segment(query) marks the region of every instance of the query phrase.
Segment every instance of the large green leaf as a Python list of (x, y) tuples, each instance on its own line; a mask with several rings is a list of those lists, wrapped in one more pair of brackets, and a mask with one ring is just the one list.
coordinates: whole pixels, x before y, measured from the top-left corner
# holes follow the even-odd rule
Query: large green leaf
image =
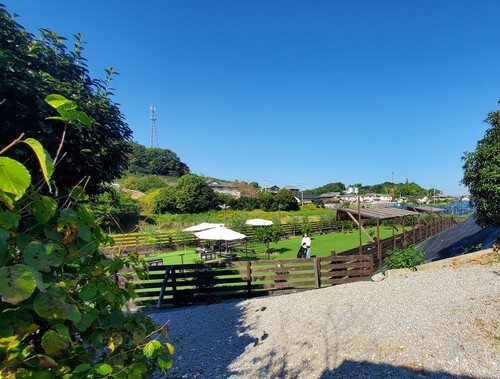
[(59, 267), (64, 261), (65, 250), (62, 245), (55, 243), (43, 244), (39, 241), (31, 241), (26, 247), (24, 253), (24, 259), (25, 263), (39, 271), (46, 272), (50, 272), (51, 267)]
[(19, 200), (25, 193), (31, 182), (31, 177), (26, 167), (17, 161), (7, 157), (0, 157), (0, 191), (6, 192), (15, 195), (15, 201)]
[[(45, 100), (50, 106), (54, 107), (57, 111), (65, 120), (70, 121), (78, 121), (88, 127), (92, 125), (92, 121), (84, 112), (76, 110), (76, 104), (72, 101), (67, 99), (60, 95), (52, 94), (47, 96)], [(49, 117), (49, 119), (56, 119), (56, 117)]]
[(16, 304), (30, 297), (36, 288), (36, 281), (35, 277), (28, 267), (24, 265), (18, 264), (19, 265), (0, 267), (0, 295), (3, 301), (14, 304)]
[(100, 364), (95, 367), (96, 372), (104, 376), (109, 374), (112, 373), (113, 370), (111, 366), (107, 364), (103, 363), (104, 364)]
[(33, 205), (33, 213), (37, 221), (41, 224), (46, 224), (55, 213), (57, 209), (57, 202), (53, 198), (46, 196), (39, 196), (34, 200)]
[(77, 323), (81, 320), (81, 315), (76, 306), (67, 303), (62, 299), (50, 292), (39, 292), (34, 300), (33, 306), (36, 313), (40, 316), (47, 319), (67, 319)]
[(22, 141), (32, 148), (38, 160), (43, 174), (46, 182), (50, 189), (50, 179), (54, 171), (54, 165), (52, 159), (48, 153), (43, 147), (41, 143), (37, 140), (32, 138), (27, 138)]
[(50, 330), (43, 334), (42, 341), (42, 346), (46, 354), (50, 356), (61, 356), (68, 348), (70, 344), (70, 340), (68, 337), (53, 330)]
[(5, 212), (0, 212), (0, 227), (2, 227), (6, 229), (14, 229), (18, 227), (19, 221), (21, 217), (19, 214), (7, 211), (3, 211)]
[(78, 224), (77, 229), (78, 227), (78, 234), (79, 238), (81, 238), (86, 242), (91, 242), (93, 237), (92, 234), (90, 227), (84, 222), (83, 221), (79, 221)]
[(65, 98), (64, 96), (55, 94), (49, 94), (45, 99), (46, 102), (51, 106), (56, 109), (71, 109), (71, 108), (75, 109), (76, 107), (74, 103), (70, 100)]

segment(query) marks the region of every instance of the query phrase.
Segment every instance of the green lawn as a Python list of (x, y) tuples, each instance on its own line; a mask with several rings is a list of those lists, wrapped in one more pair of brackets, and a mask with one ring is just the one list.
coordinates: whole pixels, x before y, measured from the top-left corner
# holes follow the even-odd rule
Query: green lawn
[[(359, 235), (356, 229), (355, 231), (349, 234), (345, 233), (334, 233), (319, 235), (311, 235), (311, 254), (320, 257), (330, 256), (332, 250), (339, 252), (345, 251), (359, 246)], [(298, 250), (300, 246), (301, 236), (281, 240), (277, 243), (270, 243), (269, 255), (270, 259), (288, 259), (295, 258)], [(199, 258), (198, 254), (192, 249), (186, 249), (172, 252), (153, 254), (148, 257), (148, 260), (153, 259), (163, 259), (163, 263), (167, 265), (184, 263), (188, 264)], [(261, 243), (247, 244), (247, 247), (255, 250), (255, 254), (238, 253), (238, 260), (268, 259), (268, 255), (265, 252), (265, 245)], [(383, 239), (392, 236), (392, 229), (380, 227), (380, 238)], [(369, 243), (369, 240), (363, 232), (362, 237), (363, 244)], [(375, 228), (370, 229), (375, 230)]]

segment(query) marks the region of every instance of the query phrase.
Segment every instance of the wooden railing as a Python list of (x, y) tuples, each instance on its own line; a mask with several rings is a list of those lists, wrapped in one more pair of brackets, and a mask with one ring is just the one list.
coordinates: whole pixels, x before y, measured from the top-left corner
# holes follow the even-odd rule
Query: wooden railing
[(317, 258), (264, 261), (244, 261), (178, 265), (168, 266), (153, 266), (149, 268), (149, 281), (136, 281), (135, 286), (138, 297), (134, 300), (133, 307), (155, 306), (159, 308), (179, 306), (202, 303), (218, 302), (224, 299), (245, 298), (297, 292), (356, 281), (368, 278), (373, 272), (373, 259), (371, 255), (356, 256), (333, 256)]
[[(110, 235), (115, 242), (114, 246), (107, 247), (108, 250), (135, 251), (147, 254), (155, 250), (168, 251), (177, 250), (185, 246), (195, 247), (200, 245), (200, 240), (191, 233), (162, 230), (164, 231), (146, 232), (138, 232)], [(344, 226), (341, 221), (329, 222), (325, 223), (320, 221), (312, 221), (307, 224), (311, 234), (322, 234), (341, 231), (348, 223), (353, 230), (355, 224), (350, 221), (344, 221)], [(288, 224), (282, 224), (281, 226), (285, 236), (300, 235), (305, 225), (302, 223), (294, 225)], [(249, 227), (241, 232), (247, 235), (248, 239), (252, 240), (255, 230), (254, 228)], [(373, 225), (374, 220), (365, 220), (364, 225), (369, 222)]]
[[(375, 269), (380, 268), (383, 264), (383, 262), (387, 255), (387, 251), (402, 248), (410, 245), (417, 244), (457, 224), (456, 219), (449, 217), (444, 217), (433, 220), (429, 225), (425, 223), (418, 226), (413, 226), (411, 230), (404, 230), (403, 232), (381, 240), (379, 243), (375, 242), (363, 245), (361, 251), (363, 255), (367, 254), (372, 256)], [(359, 254), (359, 247), (357, 247), (352, 249), (338, 253), (332, 252), (335, 255), (348, 255)]]
[(363, 280), (371, 276), (375, 270), (381, 267), (388, 251), (420, 242), (456, 224), (455, 220), (451, 218), (436, 219), (430, 224), (424, 224), (388, 238), (369, 244), (363, 245), (361, 252), (356, 248), (337, 254), (332, 252), (332, 256), (302, 259), (219, 262), (200, 264), (189, 264), (165, 266), (159, 261), (149, 267), (149, 280), (145, 281), (136, 280), (134, 285), (138, 296), (131, 305), (135, 307), (171, 307), (205, 303), (218, 302), (224, 299), (245, 298), (297, 292)]

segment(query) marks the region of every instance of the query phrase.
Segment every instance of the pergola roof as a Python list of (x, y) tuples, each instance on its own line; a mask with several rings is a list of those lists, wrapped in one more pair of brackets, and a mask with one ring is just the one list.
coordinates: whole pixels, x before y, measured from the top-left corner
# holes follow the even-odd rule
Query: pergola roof
[(445, 210), (441, 208), (429, 206), (407, 206), (407, 209), (422, 213), (424, 212), (429, 213), (435, 213), (444, 212)]
[[(417, 216), (421, 213), (414, 211), (396, 208), (383, 208), (369, 209), (363, 208), (365, 209), (360, 209), (359, 215), (363, 218), (368, 219), (375, 219), (379, 220), (395, 218), (400, 218), (408, 216)], [(354, 218), (358, 218), (358, 209), (337, 209), (337, 220), (347, 220), (352, 219), (349, 214)]]

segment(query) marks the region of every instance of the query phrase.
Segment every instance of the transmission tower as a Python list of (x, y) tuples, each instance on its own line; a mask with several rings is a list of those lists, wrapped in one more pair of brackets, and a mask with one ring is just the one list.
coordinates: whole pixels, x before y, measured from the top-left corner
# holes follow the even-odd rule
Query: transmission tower
[(150, 131), (150, 147), (153, 148), (157, 148), (159, 147), (158, 143), (158, 139), (156, 127), (155, 122), (156, 121), (155, 114), (155, 107), (151, 105), (150, 110), (150, 118), (151, 122)]

